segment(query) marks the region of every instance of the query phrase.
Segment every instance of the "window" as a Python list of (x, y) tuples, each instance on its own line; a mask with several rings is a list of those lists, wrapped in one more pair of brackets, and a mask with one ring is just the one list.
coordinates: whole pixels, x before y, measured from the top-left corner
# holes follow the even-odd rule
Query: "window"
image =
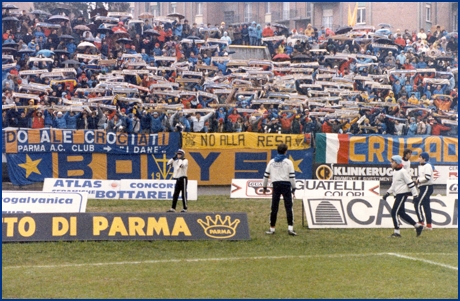
[(251, 3), (245, 3), (244, 10), (244, 22), (251, 22), (252, 17), (251, 10), (252, 6), (251, 8)]
[(203, 13), (203, 3), (201, 2), (197, 2), (196, 5), (196, 9), (197, 13), (195, 14), (199, 15), (202, 15)]
[(311, 18), (312, 8), (312, 6), (310, 2), (309, 2), (307, 3), (306, 4), (306, 18)]
[(426, 17), (426, 22), (431, 22), (431, 4), (426, 4), (426, 11), (425, 9)]
[(453, 31), (458, 31), (458, 11), (454, 11), (453, 14), (453, 22), (452, 27)]
[(266, 2), (266, 14), (270, 14), (271, 12), (271, 2)]
[(177, 2), (171, 2), (170, 5), (170, 13), (176, 13)]
[(333, 10), (331, 9), (323, 9), (323, 15), (322, 22), (322, 26), (324, 26), (324, 28), (332, 28), (333, 22)]
[(285, 20), (289, 20), (290, 18), (290, 7), (289, 2), (283, 2), (283, 15), (282, 19)]
[(365, 24), (366, 22), (366, 8), (364, 7), (358, 7), (357, 12), (357, 24)]
[(153, 16), (158, 16), (159, 14), (158, 7), (159, 9), (159, 3), (157, 2), (150, 2), (149, 9), (148, 11), (153, 14), (155, 15)]

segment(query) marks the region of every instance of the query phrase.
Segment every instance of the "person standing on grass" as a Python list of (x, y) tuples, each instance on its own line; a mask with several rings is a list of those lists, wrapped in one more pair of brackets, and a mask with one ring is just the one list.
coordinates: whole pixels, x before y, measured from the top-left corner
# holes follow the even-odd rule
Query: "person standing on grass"
[(405, 211), (405, 202), (410, 194), (412, 194), (415, 203), (418, 198), (418, 194), (417, 189), (407, 170), (403, 166), (403, 161), (402, 157), (398, 155), (391, 156), (391, 166), (393, 169), (393, 177), (391, 186), (383, 198), (385, 201), (390, 194), (395, 194), (395, 200), (391, 211), (391, 215), (394, 226), (394, 233), (389, 237), (401, 237), (400, 232), (398, 216), (408, 223), (415, 227), (417, 235), (418, 237), (422, 232), (424, 226), (420, 223), (416, 223)]
[(428, 153), (422, 152), (419, 157), (420, 164), (418, 168), (418, 177), (416, 181), (420, 191), (420, 198), (414, 201), (414, 205), (416, 214), (418, 218), (419, 223), (424, 224), (424, 217), (421, 208), (423, 205), (423, 210), (425, 214), (426, 220), (426, 229), (432, 230), (432, 217), (430, 205), (430, 197), (433, 192), (433, 166), (429, 162), (430, 158)]
[(188, 164), (188, 160), (184, 158), (185, 156), (185, 150), (179, 149), (174, 157), (168, 161), (167, 165), (173, 167), (173, 177), (176, 181), (173, 195), (173, 199), (171, 208), (166, 212), (175, 212), (176, 207), (179, 195), (179, 193), (182, 193), (183, 208), (180, 212), (187, 212), (188, 207), (187, 206), (187, 188), (188, 180), (187, 176)]
[(267, 191), (268, 180), (270, 177), (273, 187), (270, 218), (270, 229), (265, 233), (271, 235), (275, 233), (275, 228), (280, 200), (281, 195), (283, 196), (288, 225), (288, 234), (294, 236), (298, 235), (293, 228), (294, 217), (293, 216), (293, 201), (292, 196), (295, 191), (295, 173), (292, 161), (287, 158), (286, 154), (288, 149), (287, 145), (282, 143), (278, 145), (277, 150), (278, 154), (269, 162), (264, 173), (263, 182), (263, 189), (264, 195)]

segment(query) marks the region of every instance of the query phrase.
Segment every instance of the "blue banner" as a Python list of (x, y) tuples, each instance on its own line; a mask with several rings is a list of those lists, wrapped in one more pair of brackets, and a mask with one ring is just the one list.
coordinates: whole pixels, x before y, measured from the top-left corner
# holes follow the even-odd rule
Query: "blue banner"
[(2, 130), (2, 152), (7, 154), (18, 153), (45, 153), (49, 152), (70, 153), (91, 153), (130, 154), (156, 154), (169, 152), (169, 148), (173, 147), (175, 151), (181, 138), (179, 133), (139, 134), (131, 134), (106, 132), (102, 130), (73, 130), (51, 129), (16, 129), (14, 130)]
[[(11, 182), (15, 185), (27, 185), (36, 182), (43, 182), (45, 178), (110, 179), (116, 180), (125, 179), (170, 179), (172, 175), (172, 169), (166, 166), (168, 159), (173, 157), (181, 142), (181, 133), (166, 133), (151, 135), (123, 135), (106, 135), (105, 143), (96, 144), (91, 137), (100, 136), (105, 137), (95, 131), (80, 131), (48, 130), (20, 130), (7, 132), (3, 131), (4, 142), (7, 141), (6, 152), (8, 172)], [(126, 144), (120, 145), (115, 141), (121, 141), (126, 138)], [(53, 137), (54, 133), (57, 138), (52, 141), (48, 141), (48, 137)]]

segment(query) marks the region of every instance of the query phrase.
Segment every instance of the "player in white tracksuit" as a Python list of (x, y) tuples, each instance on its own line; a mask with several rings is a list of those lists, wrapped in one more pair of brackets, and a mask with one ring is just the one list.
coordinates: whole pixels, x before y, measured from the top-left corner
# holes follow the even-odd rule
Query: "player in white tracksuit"
[(418, 192), (415, 185), (408, 172), (403, 166), (402, 156), (396, 155), (391, 158), (391, 166), (393, 169), (393, 178), (391, 186), (383, 198), (385, 200), (391, 194), (395, 195), (395, 200), (391, 212), (391, 214), (394, 226), (394, 232), (390, 237), (401, 237), (400, 232), (398, 216), (405, 221), (415, 227), (418, 237), (421, 233), (424, 226), (420, 223), (416, 223), (405, 211), (405, 202), (411, 193), (415, 201), (418, 197)]
[(265, 233), (268, 234), (275, 234), (275, 228), (281, 195), (283, 196), (288, 225), (288, 234), (293, 236), (297, 235), (293, 228), (294, 217), (293, 216), (293, 204), (292, 195), (295, 191), (295, 173), (293, 163), (286, 156), (287, 150), (288, 148), (286, 144), (279, 144), (277, 150), (278, 154), (272, 159), (269, 162), (264, 173), (263, 182), (263, 188), (264, 194), (267, 190), (268, 180), (270, 177), (273, 187), (270, 218), (270, 230)]
[(430, 197), (433, 192), (433, 166), (429, 162), (430, 158), (428, 153), (424, 152), (419, 155), (420, 164), (418, 168), (418, 177), (416, 183), (420, 191), (420, 196), (414, 204), (415, 209), (418, 219), (419, 223), (424, 223), (424, 217), (420, 207), (422, 207), (425, 214), (426, 220), (426, 228), (432, 230), (432, 217), (430, 205)]
[(410, 173), (410, 167), (411, 161), (410, 163), (410, 158), (412, 154), (412, 150), (408, 149), (405, 149), (403, 153), (402, 160), (403, 167)]
[(186, 153), (180, 148), (176, 153), (175, 157), (168, 161), (167, 165), (173, 167), (173, 177), (176, 181), (175, 187), (173, 195), (173, 199), (171, 208), (166, 212), (175, 212), (176, 207), (178, 199), (180, 193), (182, 193), (183, 209), (181, 212), (186, 212), (188, 208), (187, 205), (187, 188), (188, 180), (187, 176), (188, 164), (188, 160), (184, 158)]

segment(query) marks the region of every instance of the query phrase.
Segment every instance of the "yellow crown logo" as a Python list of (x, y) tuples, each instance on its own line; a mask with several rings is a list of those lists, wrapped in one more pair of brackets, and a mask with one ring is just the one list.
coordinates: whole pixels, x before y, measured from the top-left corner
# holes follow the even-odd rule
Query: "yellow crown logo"
[(201, 219), (197, 221), (203, 228), (205, 233), (208, 237), (220, 239), (228, 238), (232, 237), (236, 234), (236, 230), (237, 226), (240, 222), (240, 219), (235, 219), (232, 223), (230, 220), (230, 216), (226, 216), (224, 221), (220, 215), (216, 215), (214, 221), (211, 216), (206, 216), (206, 222)]

